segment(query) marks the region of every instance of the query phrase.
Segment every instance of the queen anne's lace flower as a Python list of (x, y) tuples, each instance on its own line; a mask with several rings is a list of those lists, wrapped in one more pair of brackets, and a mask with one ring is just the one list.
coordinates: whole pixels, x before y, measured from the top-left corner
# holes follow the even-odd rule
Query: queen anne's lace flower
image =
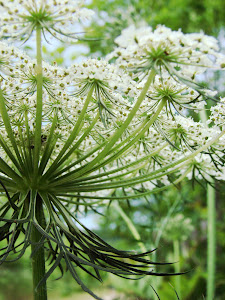
[(182, 111), (190, 106), (190, 104), (201, 101), (203, 100), (200, 94), (195, 90), (191, 88), (186, 85), (176, 81), (170, 76), (163, 78), (159, 76), (156, 76), (154, 84), (150, 88), (147, 96), (149, 99), (148, 103), (145, 102), (146, 106), (146, 109), (150, 109), (152, 107), (156, 107), (162, 99), (166, 100), (167, 104), (167, 111), (173, 115), (174, 110), (179, 113), (182, 113)]
[(78, 38), (74, 29), (74, 24), (81, 20), (89, 19), (94, 12), (86, 8), (82, 8), (83, 1), (77, 0), (14, 0), (10, 1), (1, 1), (0, 10), (0, 19), (1, 27), (0, 36), (9, 39), (17, 39), (28, 40), (33, 31), (37, 28), (41, 29), (44, 34), (49, 34), (58, 39), (62, 39), (64, 38), (71, 39)]
[(135, 87), (136, 83), (122, 70), (115, 66), (108, 63), (107, 61), (94, 59), (89, 59), (84, 62), (75, 64), (68, 69), (70, 79), (73, 90), (72, 94), (75, 96), (85, 96), (92, 87), (94, 87), (93, 100), (94, 104), (93, 108), (98, 107), (102, 121), (106, 124), (114, 117), (118, 116), (125, 119), (130, 109), (134, 98), (137, 94), (137, 90)]
[(116, 48), (113, 52), (108, 55), (108, 59), (117, 58), (117, 63), (122, 67), (127, 68), (127, 67), (138, 73), (148, 72), (149, 69), (154, 68), (158, 72), (167, 71), (171, 75), (180, 77), (179, 79), (185, 77), (187, 81), (194, 78), (196, 74), (199, 74), (203, 72), (209, 67), (214, 67), (214, 60), (210, 57), (217, 57), (218, 53), (218, 42), (215, 38), (207, 36), (202, 33), (196, 34), (184, 34), (180, 31), (173, 31), (165, 26), (160, 25), (152, 32), (150, 27), (147, 34), (139, 37), (127, 46), (125, 42), (120, 42), (126, 39), (126, 30), (123, 31), (121, 36), (117, 38), (120, 47)]
[(16, 63), (22, 64), (26, 64), (30, 58), (23, 52), (17, 48), (13, 46), (9, 46), (7, 43), (0, 41), (0, 76), (4, 76), (4, 74), (9, 75), (11, 75), (10, 74), (14, 76), (15, 69), (11, 67), (13, 66), (11, 65), (15, 66)]

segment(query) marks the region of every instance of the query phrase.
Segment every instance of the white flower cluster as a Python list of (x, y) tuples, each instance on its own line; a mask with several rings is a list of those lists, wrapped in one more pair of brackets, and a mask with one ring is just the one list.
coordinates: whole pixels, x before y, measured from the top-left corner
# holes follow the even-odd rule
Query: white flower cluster
[[(125, 68), (130, 68), (137, 71), (145, 71), (154, 68), (159, 72), (166, 71), (172, 74), (186, 78), (193, 79), (196, 74), (200, 74), (208, 68), (215, 67), (215, 59), (221, 60), (221, 56), (218, 51), (219, 49), (217, 40), (211, 36), (207, 36), (203, 33), (184, 34), (180, 31), (174, 31), (160, 24), (153, 32), (150, 27), (148, 29), (136, 29), (132, 26), (122, 31), (122, 35), (115, 40), (120, 46), (107, 56), (108, 59), (116, 58), (119, 65)], [(140, 30), (146, 33), (139, 35)]]
[[(128, 48), (120, 48), (122, 54), (118, 58), (115, 64), (104, 60), (90, 59), (75, 64), (68, 68), (63, 68), (43, 62), (42, 67), (42, 112), (41, 153), (43, 153), (54, 122), (55, 126), (54, 131), (55, 145), (49, 161), (49, 166), (57, 157), (74, 128), (78, 128), (73, 141), (70, 145), (72, 156), (68, 162), (78, 161), (67, 168), (72, 172), (85, 167), (100, 156), (102, 161), (98, 169), (93, 169), (92, 175), (95, 176), (109, 172), (110, 176), (101, 175), (98, 185), (94, 186), (94, 190), (104, 190), (104, 185), (101, 181), (111, 184), (109, 189), (114, 189), (118, 180), (131, 181), (130, 187), (134, 187), (141, 190), (170, 184), (170, 174), (174, 174), (176, 178), (184, 176), (189, 178), (208, 179), (210, 175), (217, 176), (219, 171), (217, 163), (224, 150), (224, 138), (219, 139), (215, 147), (207, 143), (222, 132), (218, 126), (209, 128), (200, 122), (196, 122), (191, 118), (186, 118), (187, 111), (193, 104), (198, 105), (199, 101), (205, 102), (204, 95), (209, 91), (198, 90), (195, 84), (189, 85), (186, 80), (180, 81), (177, 73), (182, 72), (189, 68), (197, 70), (198, 64), (203, 71), (203, 64), (212, 66), (213, 62), (208, 58), (209, 54), (216, 55), (218, 48), (215, 40), (202, 34), (184, 35), (181, 31), (174, 32), (160, 25), (154, 32), (149, 28), (134, 31), (134, 27), (123, 32), (128, 33), (130, 46), (121, 35), (116, 41), (122, 46)], [(1, 87), (17, 144), (22, 148), (26, 143), (33, 152), (36, 125), (37, 87), (37, 62), (15, 48), (1, 42), (0, 47)], [(145, 59), (144, 53), (150, 56), (150, 50), (163, 56), (154, 61), (150, 68), (158, 68), (160, 61), (166, 62), (158, 72), (134, 115), (133, 112), (147, 81), (146, 77), (140, 82), (128, 68)], [(223, 103), (213, 107), (211, 119), (217, 125), (221, 126), (223, 117)], [(1, 137), (11, 145), (2, 115), (0, 119)], [(115, 141), (106, 154), (106, 158), (101, 157), (101, 151), (114, 137)], [(6, 162), (11, 161), (2, 147), (1, 156)], [(203, 146), (203, 153), (194, 157), (192, 152), (196, 151)], [(167, 64), (172, 64), (174, 73), (168, 75)], [(117, 133), (127, 121), (127, 127), (121, 134)], [(126, 53), (132, 53), (130, 62)], [(84, 188), (86, 196), (89, 189)], [(178, 63), (181, 68), (176, 70)], [(89, 190), (94, 196), (95, 191)], [(112, 55), (117, 54), (118, 48)], [(84, 105), (88, 105), (84, 112)], [(129, 72), (124, 70), (125, 65)], [(135, 182), (136, 177), (141, 179)], [(191, 65), (187, 65), (190, 59)], [(86, 103), (88, 96), (90, 101)], [(182, 168), (179, 167), (180, 160)], [(173, 60), (171, 55), (175, 55)]]
[(75, 95), (86, 96), (91, 86), (94, 86), (93, 101), (93, 109), (97, 107), (99, 108), (102, 120), (107, 123), (119, 117), (119, 121), (126, 117), (132, 105), (132, 102), (137, 94), (137, 90), (132, 79), (123, 71), (116, 66), (109, 64), (107, 61), (94, 59), (89, 59), (81, 63), (72, 65), (68, 70), (71, 87), (74, 87), (72, 93)]
[[(157, 74), (155, 78), (154, 84), (150, 86), (147, 96), (148, 96), (142, 103), (142, 109), (145, 109), (147, 111), (152, 111), (152, 108), (156, 107), (162, 99), (167, 99), (167, 110), (171, 113), (176, 111), (179, 115), (181, 113), (185, 114), (185, 110), (188, 108), (192, 108), (193, 104), (203, 101), (204, 103), (203, 97), (194, 89), (186, 85), (181, 82), (177, 82), (173, 77), (169, 76), (162, 77)], [(146, 80), (145, 79), (139, 83), (139, 89), (143, 88), (143, 86)]]
[(76, 38), (76, 34), (74, 34), (74, 24), (81, 20), (89, 19), (93, 15), (93, 11), (86, 8), (82, 8), (83, 2), (84, 1), (76, 0), (17, 0), (5, 1), (3, 0), (0, 6), (0, 21), (1, 25), (0, 36), (9, 39), (18, 39), (18, 37), (26, 40), (30, 37), (32, 33), (37, 27), (41, 28), (43, 32), (48, 35), (49, 34), (56, 38), (61, 39), (65, 36), (67, 39)]
[(29, 58), (25, 53), (21, 51), (17, 48), (13, 46), (9, 46), (7, 43), (0, 41), (0, 73), (1, 77), (5, 74), (9, 74), (13, 75), (15, 70), (14, 71), (14, 67), (12, 70), (12, 63), (13, 65), (16, 61), (20, 61), (20, 63), (25, 63), (26, 65), (26, 62)]
[(139, 28), (136, 28), (135, 25), (131, 24), (128, 28), (123, 29), (121, 35), (116, 38), (114, 42), (120, 47), (125, 48), (126, 48), (131, 45), (136, 43), (138, 44), (141, 39), (152, 32), (152, 28), (151, 27), (143, 26)]
[[(132, 102), (136, 96), (137, 91), (135, 88), (133, 80), (122, 70), (116, 66), (110, 65), (107, 61), (101, 60), (91, 59), (84, 62), (78, 63), (66, 69), (43, 62), (43, 117), (42, 134), (46, 139), (49, 133), (51, 123), (56, 115), (57, 117), (57, 122), (55, 134), (58, 138), (57, 146), (55, 149), (55, 156), (72, 130), (78, 119), (88, 93), (91, 87), (94, 86), (93, 95), (84, 116), (83, 125), (79, 132), (78, 139), (89, 126), (96, 116), (99, 110), (100, 114), (93, 131), (86, 138), (80, 146), (80, 152), (95, 147), (96, 142), (101, 142), (105, 139), (109, 138), (115, 130), (126, 118), (132, 107)], [(29, 124), (31, 137), (34, 136), (37, 89), (37, 65), (36, 60), (31, 59), (26, 55), (15, 48), (1, 42), (0, 68), (2, 72), (1, 87), (4, 97), (7, 101), (8, 113), (19, 145), (21, 142), (21, 133), (25, 134), (26, 122)], [(2, 117), (0, 117), (2, 135), (7, 138)], [(43, 141), (42, 145), (44, 149), (45, 144)]]
[(211, 107), (211, 113), (209, 122), (211, 122), (218, 126), (221, 126), (223, 129), (225, 125), (225, 98), (221, 98), (219, 103), (217, 103), (217, 105)]

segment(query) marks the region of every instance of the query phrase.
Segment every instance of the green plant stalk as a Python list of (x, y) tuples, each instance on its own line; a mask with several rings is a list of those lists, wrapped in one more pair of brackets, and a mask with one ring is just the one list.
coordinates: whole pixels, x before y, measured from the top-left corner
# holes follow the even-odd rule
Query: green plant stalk
[[(56, 177), (61, 174), (70, 169), (77, 164), (83, 160), (87, 158), (85, 154), (83, 157), (83, 159), (81, 158), (67, 166), (65, 169), (62, 169), (57, 173), (53, 175)], [(118, 149), (128, 141), (130, 140), (130, 136), (124, 140), (120, 143), (111, 149), (108, 153), (108, 156), (111, 152), (112, 153)], [(133, 132), (133, 136), (137, 135), (135, 134), (138, 133), (139, 133), (142, 128), (147, 124), (148, 120), (146, 119), (144, 123), (140, 126)], [(96, 150), (96, 151), (105, 146), (106, 142), (103, 142), (101, 145), (100, 144)], [(91, 150), (90, 155), (94, 153)], [(123, 167), (123, 169), (125, 168), (127, 167)], [(68, 153), (67, 154), (68, 156)]]
[(1, 172), (5, 174), (13, 180), (14, 180), (17, 185), (23, 187), (24, 185), (24, 183), (20, 176), (6, 163), (5, 162), (0, 156), (0, 168)]
[[(94, 127), (99, 118), (100, 115), (101, 114), (97, 113), (91, 124), (89, 126), (79, 139), (66, 154), (60, 161), (61, 166), (67, 159), (69, 159), (74, 152), (82, 142), (85, 138), (91, 131)], [(66, 169), (66, 171), (71, 167), (69, 166), (64, 168), (62, 172), (65, 172)], [(57, 174), (57, 175), (54, 174), (55, 177), (56, 175), (57, 177), (60, 172), (60, 170)]]
[[(173, 241), (174, 257), (174, 269), (176, 273), (180, 273), (181, 272), (180, 259), (180, 244), (179, 240), (175, 240)], [(181, 294), (181, 277), (182, 276), (179, 275), (175, 276), (175, 289), (179, 297), (182, 299)]]
[(36, 180), (37, 178), (38, 166), (40, 157), (41, 139), (42, 118), (42, 105), (43, 107), (42, 100), (43, 85), (42, 64), (42, 53), (41, 32), (41, 28), (37, 27), (36, 32), (36, 40), (37, 56), (36, 54), (37, 62), (36, 72), (37, 86), (37, 92), (36, 113), (35, 129), (34, 146), (34, 178), (32, 179)]
[(124, 211), (116, 201), (114, 204), (113, 202), (113, 206), (119, 214), (123, 219), (127, 225), (131, 233), (135, 239), (136, 240), (138, 241), (138, 244), (142, 252), (147, 252), (147, 250), (143, 242), (140, 242), (141, 238), (140, 235), (135, 226), (131, 220), (126, 214)]
[[(104, 174), (92, 175), (93, 176), (84, 177), (81, 179), (79, 179), (79, 182), (83, 181), (82, 182), (92, 179), (100, 178), (107, 175), (110, 175), (129, 168), (130, 167), (132, 167), (142, 162), (143, 162), (143, 166), (142, 167), (148, 163), (146, 161), (151, 157), (157, 154), (164, 148), (168, 145), (165, 142), (162, 146), (155, 151), (151, 152), (151, 154), (147, 155), (146, 156), (131, 163), (125, 166), (123, 166), (119, 168), (111, 170), (107, 172), (104, 172)], [(68, 170), (80, 162), (79, 160), (71, 164), (67, 167), (66, 168), (61, 170), (57, 173), (54, 175), (57, 176)], [(141, 168), (139, 167), (135, 168), (137, 169)], [(129, 173), (131, 172), (127, 172), (127, 174)], [(119, 174), (118, 176), (120, 177)]]
[[(44, 245), (43, 245), (37, 250), (35, 250), (37, 246), (37, 244), (40, 240), (42, 237), (41, 233), (37, 230), (35, 226), (33, 224), (31, 235), (31, 249), (34, 253), (32, 257), (32, 264), (33, 286), (33, 299), (36, 300), (47, 300), (47, 293), (46, 282), (43, 282), (38, 289), (36, 288), (43, 277), (44, 277), (45, 273), (45, 264)], [(36, 203), (35, 216), (40, 226), (44, 227), (44, 219), (43, 204), (41, 198), (37, 196)]]
[(54, 133), (55, 127), (57, 123), (57, 115), (55, 115), (53, 120), (52, 121), (51, 127), (48, 138), (47, 143), (45, 147), (44, 152), (41, 159), (39, 166), (39, 175), (43, 175), (42, 174), (51, 156), (52, 151), (55, 144), (57, 140), (57, 138), (54, 139)]
[[(207, 184), (207, 239), (207, 300), (211, 300), (214, 298), (215, 290), (215, 282), (216, 262), (216, 204), (215, 197), (216, 199), (215, 190), (210, 184)], [(207, 122), (207, 118), (206, 111), (204, 110), (200, 112), (200, 117), (203, 123), (207, 125), (206, 120)], [(211, 179), (211, 183), (213, 184), (215, 180)]]
[(208, 236), (207, 255), (207, 300), (211, 300), (214, 299), (215, 289), (215, 282), (216, 260), (216, 217), (215, 196), (215, 192), (214, 188), (210, 185), (208, 183), (207, 188), (207, 213), (208, 225), (207, 232)]
[[(155, 193), (161, 192), (169, 188), (169, 187), (173, 187), (184, 179), (190, 170), (188, 169), (185, 173), (172, 183), (170, 185), (164, 186), (160, 188), (156, 188), (152, 190), (145, 192), (141, 192), (137, 194), (132, 195), (120, 196), (108, 196), (100, 197), (102, 196), (79, 195), (79, 197), (78, 196), (77, 194), (68, 194), (68, 188), (66, 193), (57, 193), (59, 197), (60, 196), (65, 196), (74, 198), (81, 198), (94, 199), (108, 200), (124, 200), (133, 199), (139, 197), (139, 198), (143, 197), (148, 196)], [(160, 229), (159, 233), (157, 236), (155, 244), (157, 246), (161, 237), (162, 232), (160, 231), (163, 229)], [(161, 228), (164, 228), (168, 220), (166, 217), (167, 220), (166, 221)], [(169, 214), (171, 210), (171, 214), (172, 213), (174, 208), (170, 210), (169, 212)], [(111, 193), (116, 190), (114, 188)], [(80, 205), (84, 205), (85, 204), (81, 204), (79, 201)]]

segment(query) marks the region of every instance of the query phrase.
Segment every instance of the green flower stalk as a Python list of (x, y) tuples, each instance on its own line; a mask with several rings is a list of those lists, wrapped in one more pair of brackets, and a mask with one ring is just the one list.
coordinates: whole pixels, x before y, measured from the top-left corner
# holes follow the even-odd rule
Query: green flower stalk
[[(1, 88), (0, 93), (0, 189), (2, 202), (0, 208), (0, 238), (1, 242), (0, 263), (18, 260), (30, 245), (32, 263), (35, 300), (47, 299), (46, 281), (56, 268), (60, 269), (63, 276), (63, 261), (74, 279), (82, 288), (96, 299), (101, 299), (89, 289), (82, 280), (82, 271), (101, 281), (101, 271), (109, 272), (121, 277), (130, 278), (140, 278), (146, 275), (152, 276), (179, 275), (151, 269), (166, 264), (150, 260), (152, 250), (141, 253), (116, 249), (80, 223), (78, 213), (88, 209), (95, 209), (109, 201), (133, 199), (161, 191), (185, 179), (200, 180), (218, 176), (223, 172), (220, 157), (224, 153), (225, 131), (222, 127), (214, 126), (209, 129), (191, 119), (177, 113), (181, 109), (194, 108), (206, 100), (206, 94), (212, 99), (212, 93), (200, 89), (190, 78), (190, 73), (196, 73), (198, 68), (203, 72), (207, 65), (212, 66), (206, 54), (207, 43), (200, 41), (193, 36), (190, 44), (181, 32), (171, 34), (169, 30), (164, 28), (151, 34), (150, 42), (154, 42), (154, 38), (161, 40), (154, 57), (149, 53), (154, 49), (150, 46), (145, 60), (146, 49), (143, 50), (144, 40), (140, 40), (134, 62), (137, 72), (132, 73), (126, 59), (113, 63), (106, 60), (89, 59), (66, 68), (50, 65), (42, 60), (41, 47), (43, 37), (76, 39), (76, 34), (68, 31), (68, 24), (74, 25), (77, 20), (88, 18), (91, 13), (75, 1), (16, 1), (3, 2), (0, 9), (1, 37), (11, 41), (19, 38), (25, 42), (36, 31), (36, 45), (37, 57), (35, 61), (18, 49), (3, 42), (0, 43)], [(209, 43), (208, 54), (217, 56), (217, 49)], [(189, 66), (190, 47), (194, 48), (193, 53), (194, 60)], [(121, 50), (124, 55), (131, 52), (129, 48)], [(49, 267), (45, 267), (45, 259), (49, 260)], [(165, 35), (168, 40), (165, 49)], [(169, 36), (174, 38), (169, 44)]]
[(36, 79), (38, 80), (36, 81), (37, 87), (37, 99), (36, 104), (37, 102), (36, 115), (35, 134), (34, 143), (35, 147), (34, 152), (34, 173), (36, 177), (37, 175), (37, 171), (39, 162), (39, 158), (41, 145), (41, 137), (42, 117), (42, 108), (43, 104), (42, 103), (42, 89), (43, 85), (42, 66), (42, 54), (41, 33), (41, 28), (37, 28), (36, 32), (36, 36), (37, 56)]
[(208, 250), (207, 257), (207, 299), (210, 299), (214, 297), (215, 293), (215, 285), (216, 263), (216, 210), (215, 191), (213, 187), (208, 184), (207, 189), (207, 205), (208, 213), (207, 211), (208, 217), (207, 215), (208, 223), (208, 245), (207, 252)]
[[(216, 262), (216, 200), (215, 202), (216, 196), (216, 192), (214, 188), (213, 187), (215, 184), (214, 180), (211, 180), (211, 182), (207, 184), (206, 199), (207, 197), (207, 243), (208, 241), (207, 250), (207, 298), (208, 300), (213, 298), (215, 294), (215, 284)], [(201, 121), (207, 123), (207, 116), (206, 111), (201, 111), (200, 114)], [(217, 107), (213, 109), (217, 110)]]

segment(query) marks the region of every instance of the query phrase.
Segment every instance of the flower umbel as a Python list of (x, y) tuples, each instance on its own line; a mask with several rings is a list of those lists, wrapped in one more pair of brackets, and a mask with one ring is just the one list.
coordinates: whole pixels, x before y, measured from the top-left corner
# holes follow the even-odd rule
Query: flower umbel
[(54, 37), (60, 40), (64, 38), (69, 39), (77, 39), (77, 34), (70, 30), (71, 26), (81, 20), (88, 19), (94, 12), (86, 8), (82, 8), (82, 1), (76, 0), (63, 0), (65, 1), (52, 0), (48, 1), (44, 0), (30, 0), (26, 1), (16, 0), (11, 1), (1, 1), (0, 11), (1, 33), (0, 32), (1, 37), (14, 40), (19, 38), (23, 41), (28, 40), (34, 31), (38, 28), (40, 28), (45, 36), (49, 34)]
[[(153, 32), (149, 26), (145, 35), (139, 34), (139, 30), (132, 27), (125, 29), (117, 40), (119, 47), (107, 56), (109, 60), (115, 60), (121, 68), (127, 68), (134, 73), (133, 76), (137, 80), (142, 80), (148, 74), (149, 70), (154, 69), (162, 77), (170, 75), (172, 77), (178, 82), (182, 82), (187, 85), (200, 89), (202, 88), (194, 81), (196, 75), (202, 73), (208, 68), (220, 67), (221, 55), (219, 52), (218, 42), (214, 37), (207, 36), (202, 33), (185, 34), (180, 31), (174, 31), (162, 25), (158, 25), (156, 29)], [(134, 39), (130, 41), (129, 45), (126, 44), (126, 38), (131, 34), (133, 36), (137, 35), (138, 39)], [(132, 33), (128, 34), (130, 30)]]

